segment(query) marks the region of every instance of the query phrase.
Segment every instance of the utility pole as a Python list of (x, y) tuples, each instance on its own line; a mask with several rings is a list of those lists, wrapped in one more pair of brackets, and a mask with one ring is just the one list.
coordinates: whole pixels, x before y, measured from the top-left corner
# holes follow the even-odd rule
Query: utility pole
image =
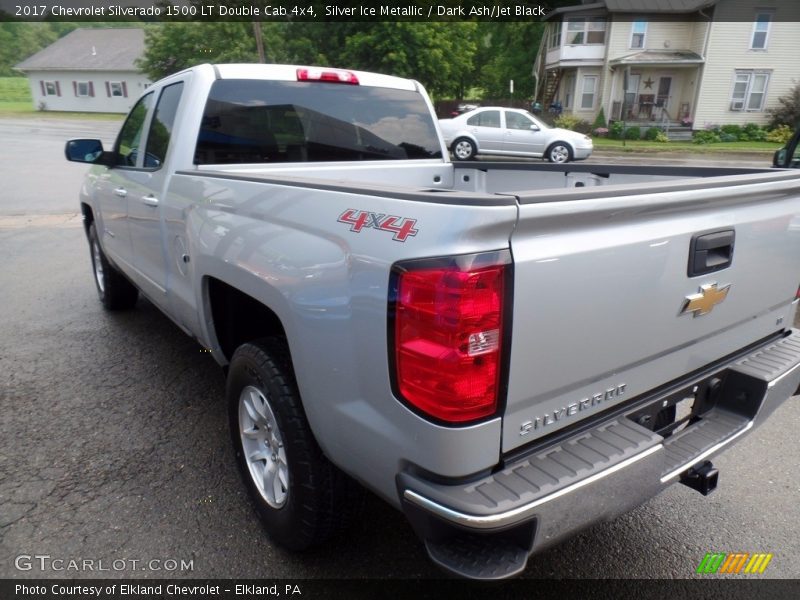
[(266, 63), (265, 51), (264, 46), (261, 28), (261, 23), (258, 21), (253, 21), (253, 29), (260, 63)]

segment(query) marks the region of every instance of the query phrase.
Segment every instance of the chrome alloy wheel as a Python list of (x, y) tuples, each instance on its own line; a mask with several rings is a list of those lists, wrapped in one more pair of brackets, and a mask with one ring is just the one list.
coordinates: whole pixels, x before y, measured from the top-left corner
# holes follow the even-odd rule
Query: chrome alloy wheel
[(92, 246), (92, 256), (94, 273), (98, 287), (101, 293), (105, 293), (105, 283), (104, 272), (99, 245), (97, 241), (93, 239)]
[(246, 386), (241, 392), (239, 399), (239, 429), (244, 456), (252, 480), (264, 500), (273, 508), (282, 508), (288, 500), (289, 481), (289, 473), (283, 441), (276, 418), (263, 392), (253, 386)]
[(557, 144), (552, 147), (549, 151), (549, 157), (552, 162), (557, 163), (564, 163), (568, 161), (570, 156), (569, 148), (562, 144)]

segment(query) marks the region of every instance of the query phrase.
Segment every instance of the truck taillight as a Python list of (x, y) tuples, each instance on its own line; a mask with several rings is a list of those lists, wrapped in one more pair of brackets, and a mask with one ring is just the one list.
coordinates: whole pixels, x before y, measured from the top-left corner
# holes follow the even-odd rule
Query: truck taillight
[(298, 68), (296, 71), (297, 81), (311, 81), (348, 84), (355, 85), (359, 85), (359, 81), (356, 75), (349, 71), (337, 69), (307, 68)]
[(488, 255), (477, 255), (439, 265), (411, 264), (396, 268), (393, 289), (395, 293), (393, 339), (395, 392), (405, 401), (426, 415), (445, 422), (460, 423), (478, 420), (496, 413), (500, 396), (503, 360), (505, 303), (507, 298), (509, 259), (507, 253), (493, 253)]

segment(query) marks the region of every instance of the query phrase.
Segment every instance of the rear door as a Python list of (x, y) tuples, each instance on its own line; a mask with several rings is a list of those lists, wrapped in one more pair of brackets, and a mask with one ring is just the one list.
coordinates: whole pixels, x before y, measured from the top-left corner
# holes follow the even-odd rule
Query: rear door
[(148, 132), (144, 149), (139, 158), (139, 168), (136, 174), (136, 185), (131, 191), (128, 201), (128, 217), (132, 243), (134, 266), (140, 279), (139, 284), (157, 303), (165, 302), (167, 275), (165, 241), (162, 232), (162, 217), (161, 200), (169, 171), (166, 166), (172, 131), (184, 84), (180, 81), (163, 87), (160, 91), (153, 115), (148, 124)]
[(511, 238), (515, 277), (512, 346), (508, 396), (503, 432), (503, 451), (508, 451), (681, 377), (792, 325), (800, 272), (800, 180), (786, 176), (779, 180), (760, 174), (681, 181), (685, 185), (652, 183), (649, 194), (623, 188), (625, 196), (601, 187), (555, 193), (570, 200), (520, 194), (520, 220)]
[(497, 109), (476, 110), (467, 120), (467, 129), (478, 141), (480, 150), (489, 151), (502, 151), (504, 144), (504, 130), (501, 121), (501, 111)]

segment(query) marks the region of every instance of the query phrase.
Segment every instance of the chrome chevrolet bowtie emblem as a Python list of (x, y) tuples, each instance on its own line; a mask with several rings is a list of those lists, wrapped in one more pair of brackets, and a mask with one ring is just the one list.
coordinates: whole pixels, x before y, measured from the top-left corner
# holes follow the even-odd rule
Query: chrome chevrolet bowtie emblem
[(701, 286), (700, 292), (686, 297), (680, 314), (693, 313), (694, 317), (705, 315), (712, 311), (715, 306), (725, 300), (731, 287), (731, 284), (719, 289), (716, 283)]

